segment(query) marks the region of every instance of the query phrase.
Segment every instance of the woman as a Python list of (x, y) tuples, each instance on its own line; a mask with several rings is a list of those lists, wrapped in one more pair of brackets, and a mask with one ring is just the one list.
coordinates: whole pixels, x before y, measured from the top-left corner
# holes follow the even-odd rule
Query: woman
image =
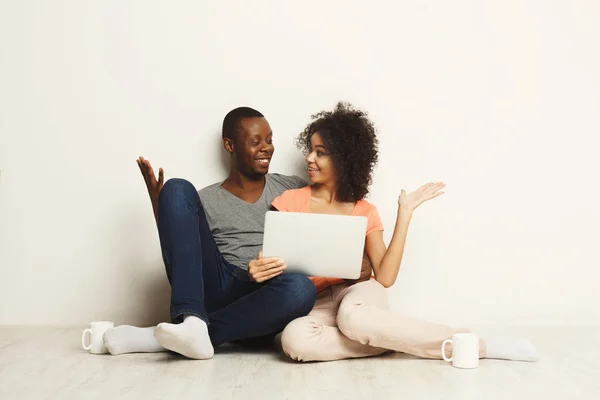
[[(368, 220), (365, 245), (365, 252), (372, 265), (374, 276), (369, 281), (353, 284), (337, 279), (312, 278), (319, 293), (315, 306), (309, 315), (292, 321), (282, 333), (282, 346), (285, 353), (296, 361), (326, 361), (378, 355), (391, 350), (426, 358), (441, 359), (441, 343), (458, 331), (449, 327), (423, 322), (394, 313), (389, 310), (385, 288), (392, 286), (396, 280), (402, 259), (407, 232), (413, 213), (421, 204), (443, 194), (444, 183), (427, 183), (411, 194), (402, 190), (398, 200), (398, 210), (395, 228), (389, 247), (383, 241), (383, 226), (376, 208), (365, 200), (378, 156), (375, 128), (364, 112), (357, 110), (347, 103), (339, 103), (332, 112), (324, 111), (313, 116), (313, 120), (299, 136), (297, 145), (305, 151), (308, 171), (312, 185), (305, 188), (287, 191), (273, 201), (273, 207), (280, 211), (366, 216)], [(533, 361), (537, 359), (535, 347), (525, 339), (491, 338), (480, 342), (480, 357)]]

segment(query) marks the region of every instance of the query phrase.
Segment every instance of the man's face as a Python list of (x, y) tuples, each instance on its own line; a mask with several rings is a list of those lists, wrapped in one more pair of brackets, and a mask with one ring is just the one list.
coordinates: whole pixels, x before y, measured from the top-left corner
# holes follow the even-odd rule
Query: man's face
[(254, 177), (263, 176), (268, 173), (270, 163), (274, 150), (272, 138), (273, 133), (269, 124), (265, 118), (246, 118), (241, 121), (241, 126), (236, 139), (235, 155), (238, 168), (245, 175)]

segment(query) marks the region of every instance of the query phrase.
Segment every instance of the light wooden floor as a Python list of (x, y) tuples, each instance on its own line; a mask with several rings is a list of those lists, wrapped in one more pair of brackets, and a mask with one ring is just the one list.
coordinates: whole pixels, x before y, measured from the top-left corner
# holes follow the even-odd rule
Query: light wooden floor
[[(297, 364), (288, 361), (274, 351), (250, 351), (234, 346), (226, 346), (219, 349), (214, 359), (206, 361), (190, 361), (168, 353), (113, 356), (90, 355), (79, 348), (82, 328), (44, 328), (0, 327), (0, 399), (230, 399), (379, 399), (566, 399), (570, 400), (600, 399), (600, 327), (524, 327), (501, 330), (527, 336), (537, 345), (541, 358), (536, 364), (490, 360), (483, 360), (477, 370), (459, 370), (437, 360), (420, 360), (399, 353), (376, 358), (324, 363)], [(488, 327), (477, 330), (482, 333), (499, 331)]]

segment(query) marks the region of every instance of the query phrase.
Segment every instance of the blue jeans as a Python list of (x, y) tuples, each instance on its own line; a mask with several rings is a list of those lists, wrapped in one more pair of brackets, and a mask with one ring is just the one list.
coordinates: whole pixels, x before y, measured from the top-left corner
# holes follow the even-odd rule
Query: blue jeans
[(284, 274), (263, 283), (252, 282), (246, 271), (226, 261), (218, 249), (208, 225), (203, 206), (196, 190), (190, 182), (182, 179), (170, 179), (163, 187), (159, 196), (158, 226), (162, 252), (168, 278), (172, 288), (170, 313), (173, 323), (180, 322), (185, 315), (196, 315), (208, 324), (210, 337), (213, 345), (276, 334), (284, 329), (289, 322), (310, 312), (315, 302), (316, 292), (314, 285), (306, 276), (295, 274)]

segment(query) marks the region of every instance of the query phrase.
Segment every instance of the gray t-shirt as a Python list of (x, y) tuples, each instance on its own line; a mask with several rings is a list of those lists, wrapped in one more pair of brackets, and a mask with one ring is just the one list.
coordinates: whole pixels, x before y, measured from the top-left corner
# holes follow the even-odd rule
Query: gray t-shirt
[(247, 202), (237, 197), (225, 189), (221, 187), (222, 181), (206, 187), (198, 192), (203, 205), (210, 229), (221, 253), (226, 260), (232, 264), (247, 270), (249, 262), (256, 258), (262, 247), (263, 239), (265, 214), (271, 207), (272, 201), (288, 189), (295, 189), (307, 186), (306, 182), (298, 176), (289, 176), (278, 174), (267, 174), (265, 187), (261, 196), (257, 202), (253, 204)]

